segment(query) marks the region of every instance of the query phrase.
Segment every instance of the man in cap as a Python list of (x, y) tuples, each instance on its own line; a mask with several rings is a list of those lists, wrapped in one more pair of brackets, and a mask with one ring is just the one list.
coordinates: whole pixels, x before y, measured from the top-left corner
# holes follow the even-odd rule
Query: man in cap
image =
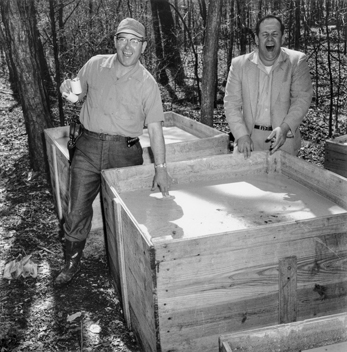
[[(153, 190), (158, 186), (164, 197), (169, 195), (169, 176), (166, 169), (165, 148), (162, 126), (164, 117), (159, 88), (154, 78), (144, 67), (139, 60), (147, 45), (144, 25), (132, 18), (126, 18), (119, 23), (114, 39), (116, 54), (110, 55), (98, 55), (93, 57), (82, 67), (77, 76), (81, 81), (82, 92), (78, 97), (78, 102), (86, 97), (81, 109), (80, 118), (83, 132), (76, 144), (76, 149), (71, 165), (70, 194), (70, 210), (65, 220), (64, 226), (65, 240), (65, 264), (63, 269), (56, 279), (55, 284), (59, 286), (70, 282), (80, 269), (80, 259), (91, 227), (92, 215), (92, 203), (100, 190), (101, 180), (101, 169), (116, 168), (143, 164), (142, 151), (138, 138), (143, 132), (143, 125), (147, 126), (154, 158), (154, 169)], [(71, 90), (71, 82), (68, 78), (60, 86), (61, 93), (69, 94)]]

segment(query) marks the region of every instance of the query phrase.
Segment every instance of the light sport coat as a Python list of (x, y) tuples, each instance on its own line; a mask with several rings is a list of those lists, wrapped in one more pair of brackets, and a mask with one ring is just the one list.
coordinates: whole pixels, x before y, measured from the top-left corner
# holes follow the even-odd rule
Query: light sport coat
[[(273, 76), (271, 96), (271, 124), (273, 128), (280, 126), (285, 121), (289, 126), (294, 138), (288, 139), (285, 144), (291, 144), (290, 149), (300, 149), (301, 141), (299, 127), (310, 106), (313, 93), (311, 78), (305, 54), (285, 48), (281, 48), (283, 61), (279, 61), (273, 72)], [(232, 61), (228, 76), (224, 101), (225, 115), (231, 131), (236, 141), (241, 137), (245, 135), (251, 135), (254, 127), (257, 110), (258, 91), (259, 83), (259, 69), (257, 65), (254, 61), (254, 52), (234, 58)]]

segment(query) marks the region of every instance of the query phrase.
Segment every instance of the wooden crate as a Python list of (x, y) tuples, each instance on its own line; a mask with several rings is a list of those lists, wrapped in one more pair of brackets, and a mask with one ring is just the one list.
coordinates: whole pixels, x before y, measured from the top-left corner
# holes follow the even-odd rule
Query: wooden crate
[(282, 152), (276, 152), (272, 157), (264, 152), (255, 152), (245, 161), (242, 154), (220, 155), (192, 160), (169, 163), (168, 169), (175, 181), (171, 193), (176, 199), (162, 199), (160, 192), (151, 192), (152, 168), (148, 165), (102, 171), (102, 192), (105, 211), (109, 261), (114, 282), (120, 292), (126, 321), (137, 332), (143, 351), (218, 352), (218, 339), (221, 334), (253, 328), (338, 313), (347, 308), (347, 179)]
[[(220, 154), (229, 152), (229, 136), (225, 133), (173, 112), (165, 112), (164, 134), (166, 144), (167, 160), (168, 162), (180, 160), (192, 159), (200, 156)], [(45, 134), (47, 153), (50, 169), (50, 174), (57, 214), (61, 221), (68, 211), (69, 176), (70, 172), (69, 157), (67, 148), (67, 144), (69, 136), (69, 126), (46, 129)], [(99, 194), (93, 204), (93, 212), (92, 231), (103, 231), (103, 217)], [(149, 137), (146, 129), (140, 139), (143, 149), (144, 164), (154, 163), (152, 150), (149, 145)]]
[(220, 337), (220, 352), (232, 352), (236, 351), (251, 352), (259, 352), (282, 351), (293, 352), (317, 350), (319, 347), (325, 346), (324, 349), (319, 349), (321, 351), (347, 352), (347, 313), (340, 313), (342, 314), (331, 315), (319, 318), (315, 318), (293, 323), (285, 324), (245, 331), (224, 335)]
[(345, 177), (347, 177), (347, 134), (342, 136), (338, 137), (331, 140), (327, 140), (325, 146), (325, 158), (324, 167), (327, 169)]

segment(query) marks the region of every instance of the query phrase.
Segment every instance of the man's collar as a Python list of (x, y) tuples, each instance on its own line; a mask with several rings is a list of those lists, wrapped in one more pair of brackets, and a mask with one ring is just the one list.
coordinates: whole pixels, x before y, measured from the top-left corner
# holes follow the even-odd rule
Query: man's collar
[[(100, 66), (106, 68), (110, 69), (114, 66), (117, 59), (117, 54), (112, 54), (114, 55), (110, 55), (107, 57), (105, 57)], [(136, 80), (141, 81), (142, 75), (141, 70), (139, 70), (140, 64), (140, 63), (138, 60), (137, 63), (135, 65), (126, 75), (136, 79)]]
[[(250, 58), (250, 61), (256, 65), (260, 64), (260, 65), (264, 66), (259, 57), (259, 51), (257, 47), (253, 52), (253, 54)], [(283, 49), (281, 47), (280, 53), (273, 66), (278, 64), (281, 62), (286, 60), (287, 58), (287, 57)]]

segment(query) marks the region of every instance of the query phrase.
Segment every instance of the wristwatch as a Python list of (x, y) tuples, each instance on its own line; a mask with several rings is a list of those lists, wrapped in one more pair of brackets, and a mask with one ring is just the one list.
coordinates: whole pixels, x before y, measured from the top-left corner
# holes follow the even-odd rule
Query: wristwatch
[(160, 164), (154, 165), (155, 169), (160, 168), (166, 168), (167, 166), (167, 165), (165, 162)]

